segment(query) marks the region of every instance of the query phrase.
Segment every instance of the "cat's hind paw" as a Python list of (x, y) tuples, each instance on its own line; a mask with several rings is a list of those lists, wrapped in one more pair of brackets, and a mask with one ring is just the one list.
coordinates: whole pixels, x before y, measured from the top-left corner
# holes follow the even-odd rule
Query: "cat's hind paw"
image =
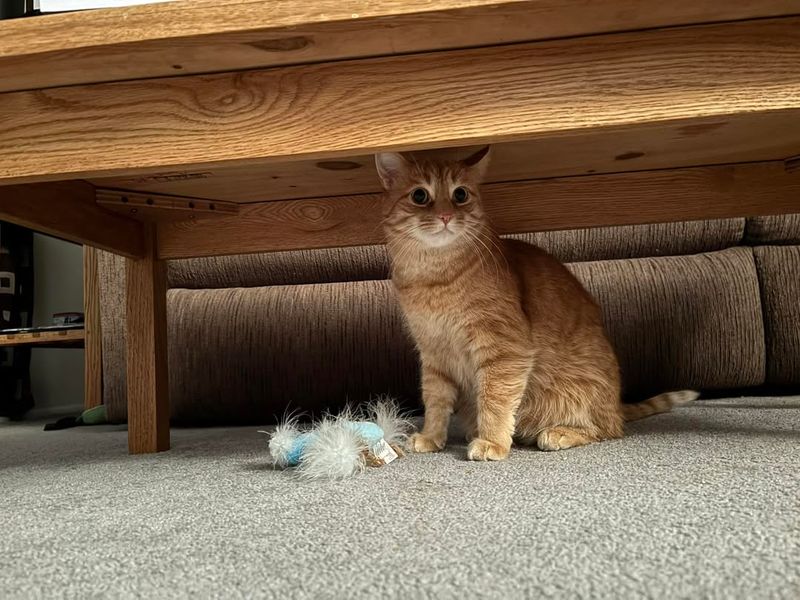
[(555, 451), (585, 445), (593, 441), (591, 438), (581, 431), (567, 427), (560, 426), (544, 429), (538, 435), (536, 441), (537, 446), (544, 451)]

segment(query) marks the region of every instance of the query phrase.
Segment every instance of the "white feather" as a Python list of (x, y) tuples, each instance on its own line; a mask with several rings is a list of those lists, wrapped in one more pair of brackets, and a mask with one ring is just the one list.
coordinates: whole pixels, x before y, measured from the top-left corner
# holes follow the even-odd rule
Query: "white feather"
[(407, 439), (413, 427), (407, 415), (401, 412), (397, 402), (392, 398), (388, 396), (381, 396), (367, 404), (365, 417), (374, 422), (383, 430), (384, 436), (384, 440), (391, 445), (396, 446), (404, 446)]
[(307, 446), (297, 470), (300, 475), (307, 479), (342, 479), (351, 476), (365, 469), (365, 459), (363, 453), (366, 447), (361, 439), (352, 429), (345, 426), (343, 422), (343, 416), (337, 418), (325, 417), (316, 428), (317, 438)]
[(280, 423), (276, 427), (274, 431), (270, 433), (269, 445), (269, 449), (274, 465), (280, 468), (285, 468), (288, 464), (288, 454), (292, 448), (295, 441), (301, 432), (298, 425), (298, 421), (297, 417), (291, 417)]

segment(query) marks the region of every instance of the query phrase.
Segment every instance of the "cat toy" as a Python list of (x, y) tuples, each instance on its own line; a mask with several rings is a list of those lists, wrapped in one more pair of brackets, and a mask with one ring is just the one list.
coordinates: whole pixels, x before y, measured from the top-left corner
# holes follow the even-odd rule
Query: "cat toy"
[(347, 410), (336, 416), (327, 415), (307, 428), (301, 428), (296, 418), (285, 419), (271, 432), (263, 432), (269, 434), (269, 452), (274, 465), (279, 468), (292, 468), (301, 476), (308, 479), (343, 479), (361, 472), (368, 466), (374, 467), (385, 466), (404, 454), (402, 449), (412, 426), (393, 400), (385, 398), (370, 403), (362, 411)]

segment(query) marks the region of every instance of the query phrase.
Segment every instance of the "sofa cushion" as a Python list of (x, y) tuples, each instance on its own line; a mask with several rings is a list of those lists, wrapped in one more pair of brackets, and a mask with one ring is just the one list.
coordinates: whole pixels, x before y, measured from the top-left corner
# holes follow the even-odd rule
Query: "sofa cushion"
[(713, 389), (736, 388), (763, 384), (765, 368), (764, 337), (758, 285), (751, 249), (733, 248), (719, 252), (689, 256), (594, 262), (573, 264), (569, 267), (599, 302), (603, 310), (605, 324), (620, 359), (625, 394), (628, 399), (639, 399), (666, 390), (685, 388)]
[(269, 285), (278, 285), (385, 279), (389, 269), (387, 255), (384, 246), (357, 246), (359, 247), (304, 250), (283, 252), (173, 260), (168, 263), (168, 287), (195, 289), (235, 287), (251, 287)]
[(771, 244), (800, 244), (800, 214), (792, 214), (790, 215), (764, 216), (747, 219), (744, 239), (746, 243), (754, 245)]
[[(316, 283), (358, 280), (385, 279), (389, 277), (389, 265), (385, 246), (361, 246), (355, 247), (176, 260), (170, 261), (168, 273), (169, 286), (194, 289)], [(719, 220), (601, 228), (513, 235), (512, 237), (539, 245), (564, 262), (686, 254), (723, 249), (740, 243), (744, 229), (744, 219), (723, 219)]]
[(769, 385), (788, 386), (800, 386), (800, 246), (762, 246), (754, 249), (756, 263), (760, 280), (764, 314), (767, 364), (766, 381)]
[(742, 239), (745, 223), (744, 219), (722, 219), (714, 220), (596, 228), (522, 234), (510, 236), (538, 245), (564, 262), (578, 262), (641, 257), (682, 255), (719, 250), (738, 245)]

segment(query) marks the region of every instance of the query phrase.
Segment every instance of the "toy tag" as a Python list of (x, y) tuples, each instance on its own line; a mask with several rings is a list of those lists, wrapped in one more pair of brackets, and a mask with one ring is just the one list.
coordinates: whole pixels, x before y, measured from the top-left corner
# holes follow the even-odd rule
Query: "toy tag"
[(389, 464), (399, 457), (398, 455), (394, 450), (384, 439), (382, 439), (372, 447), (371, 452), (378, 458), (383, 461), (383, 464)]

